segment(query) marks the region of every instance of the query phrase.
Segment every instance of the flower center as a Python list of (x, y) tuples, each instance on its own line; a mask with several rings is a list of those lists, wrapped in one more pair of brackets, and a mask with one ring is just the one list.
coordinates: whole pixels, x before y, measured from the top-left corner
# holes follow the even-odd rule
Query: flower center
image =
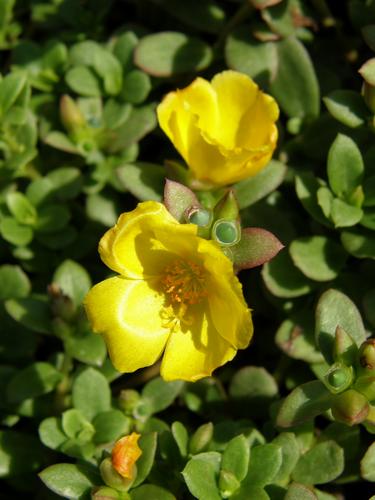
[(196, 304), (202, 301), (207, 296), (207, 292), (204, 281), (205, 277), (204, 269), (200, 266), (191, 261), (175, 260), (164, 269), (164, 274), (161, 281), (164, 291), (167, 295), (170, 301), (171, 305), (181, 305), (185, 306)]

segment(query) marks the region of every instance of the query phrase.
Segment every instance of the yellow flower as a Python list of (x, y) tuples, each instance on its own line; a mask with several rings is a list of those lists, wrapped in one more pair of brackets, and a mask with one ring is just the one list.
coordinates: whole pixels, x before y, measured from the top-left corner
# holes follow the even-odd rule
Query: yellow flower
[(142, 450), (138, 447), (138, 441), (141, 435), (133, 432), (130, 435), (120, 438), (115, 444), (112, 451), (112, 466), (121, 476), (127, 479), (132, 479), (134, 475), (135, 465), (136, 462), (142, 454)]
[(234, 274), (232, 264), (216, 243), (197, 236), (197, 226), (193, 224), (179, 224), (161, 203), (149, 201), (139, 204), (135, 210), (121, 215), (116, 225), (105, 233), (99, 244), (99, 250), (102, 260), (119, 275), (105, 280), (93, 287), (85, 298), (86, 312), (94, 330), (104, 336), (114, 366), (121, 372), (131, 372), (156, 362), (162, 354), (161, 375), (166, 380), (180, 379), (193, 381), (211, 374), (214, 369), (232, 359), (238, 350), (248, 346), (253, 331), (250, 311), (244, 300), (240, 283)]
[(157, 108), (159, 124), (182, 156), (190, 169), (194, 178), (204, 185), (220, 186), (233, 183), (256, 174), (268, 163), (276, 146), (278, 133), (275, 123), (279, 114), (278, 105), (272, 97), (260, 91), (257, 85), (247, 75), (229, 70), (218, 74), (209, 82), (199, 76), (185, 89), (169, 93)]

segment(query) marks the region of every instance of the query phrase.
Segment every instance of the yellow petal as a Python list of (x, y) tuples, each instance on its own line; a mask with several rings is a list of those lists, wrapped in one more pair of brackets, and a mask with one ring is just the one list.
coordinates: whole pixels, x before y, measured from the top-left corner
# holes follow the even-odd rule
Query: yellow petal
[(242, 349), (248, 346), (253, 333), (253, 327), (251, 313), (243, 296), (242, 290), (242, 286), (237, 277), (234, 275), (232, 263), (213, 242), (201, 239), (198, 248), (198, 252), (203, 260), (207, 275), (206, 283), (208, 292), (208, 301), (212, 320), (218, 333), (231, 344), (235, 349)]
[(179, 224), (161, 203), (149, 201), (147, 202), (139, 203), (136, 209), (121, 215), (116, 225), (105, 233), (99, 244), (99, 253), (107, 266), (124, 276), (135, 279), (159, 276), (170, 260), (171, 256), (167, 248), (155, 235), (155, 231), (159, 228), (167, 228), (169, 232), (171, 245), (174, 237), (182, 236), (196, 232), (196, 226)]
[(120, 277), (113, 277), (99, 283), (90, 290), (85, 299), (84, 304), (90, 322), (94, 331), (103, 334), (112, 361), (116, 369), (122, 372), (132, 372), (140, 368), (151, 365), (160, 357), (170, 333), (170, 329), (164, 328), (161, 316), (164, 306), (165, 299), (163, 294), (159, 293), (157, 283), (152, 281), (130, 280)]
[(167, 381), (181, 379), (179, 380), (195, 381), (201, 378), (211, 375), (213, 370), (231, 360), (236, 355), (236, 350), (224, 339), (219, 335), (215, 328), (208, 309), (202, 310), (196, 316), (191, 326), (185, 326), (172, 332), (167, 343), (162, 361), (161, 370), (161, 376)]

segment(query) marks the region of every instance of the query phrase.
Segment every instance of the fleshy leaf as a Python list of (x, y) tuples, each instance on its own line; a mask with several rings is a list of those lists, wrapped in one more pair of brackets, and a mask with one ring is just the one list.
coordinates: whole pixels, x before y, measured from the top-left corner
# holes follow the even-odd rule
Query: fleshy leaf
[(270, 232), (261, 228), (245, 228), (242, 232), (241, 241), (231, 248), (233, 255), (234, 264), (237, 269), (247, 269), (262, 265), (272, 259), (285, 246)]
[(187, 209), (193, 206), (199, 207), (200, 205), (198, 200), (193, 191), (192, 191), (187, 187), (177, 182), (167, 179), (166, 180), (164, 191), (164, 202), (169, 212), (180, 222), (184, 222), (184, 215)]

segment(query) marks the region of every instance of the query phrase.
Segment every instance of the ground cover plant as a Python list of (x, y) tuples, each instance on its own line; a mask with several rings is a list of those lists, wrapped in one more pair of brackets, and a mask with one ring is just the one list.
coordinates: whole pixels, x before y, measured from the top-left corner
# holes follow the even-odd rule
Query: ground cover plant
[(375, 475), (375, 260), (375, 2), (371, 0), (202, 0), (193, 3), (182, 0), (3, 0), (0, 4), (0, 458), (1, 498), (125, 500), (222, 500), (296, 500), (373, 499)]

